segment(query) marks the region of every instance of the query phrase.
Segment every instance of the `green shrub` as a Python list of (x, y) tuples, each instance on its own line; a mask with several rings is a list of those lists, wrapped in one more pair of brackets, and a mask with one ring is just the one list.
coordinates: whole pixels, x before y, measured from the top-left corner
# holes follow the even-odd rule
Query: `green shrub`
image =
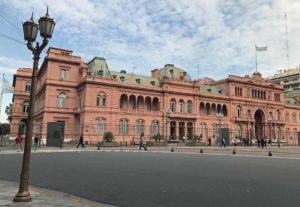
[(200, 142), (201, 138), (200, 136), (194, 136), (193, 139), (195, 142)]
[(157, 134), (152, 136), (152, 139), (156, 140), (154, 141), (156, 142), (160, 142), (163, 137), (164, 136), (160, 135), (160, 133)]
[(113, 133), (111, 132), (106, 132), (103, 137), (103, 141), (106, 142), (112, 142), (114, 138), (113, 135)]

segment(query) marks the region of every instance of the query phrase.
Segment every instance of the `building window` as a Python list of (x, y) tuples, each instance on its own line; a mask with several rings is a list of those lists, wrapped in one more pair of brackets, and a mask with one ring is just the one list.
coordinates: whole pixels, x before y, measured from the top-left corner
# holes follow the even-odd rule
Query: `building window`
[(236, 117), (239, 118), (241, 117), (241, 107), (239, 106), (237, 106), (236, 111)]
[(251, 116), (251, 110), (247, 110), (247, 116), (250, 120)]
[(61, 69), (61, 71), (60, 76), (61, 80), (66, 80), (67, 78), (67, 70), (65, 69)]
[(235, 95), (238, 96), (242, 96), (242, 88), (240, 87), (235, 87)]
[(293, 123), (296, 123), (296, 114), (294, 113), (293, 112), (292, 117)]
[(25, 92), (30, 92), (31, 90), (31, 84), (30, 83), (26, 83), (25, 88)]
[(275, 119), (276, 121), (280, 120), (280, 112), (277, 110), (275, 114)]
[(102, 107), (106, 107), (106, 96), (104, 94), (102, 97)]
[(190, 101), (188, 101), (187, 106), (187, 111), (188, 113), (192, 113), (192, 109), (193, 111), (192, 106), (192, 102)]
[(285, 121), (288, 122), (289, 122), (289, 114), (287, 112), (285, 115)]
[(29, 101), (25, 101), (23, 104), (23, 113), (28, 113), (29, 109)]
[(77, 101), (77, 107), (80, 108), (81, 106), (81, 96), (78, 96)]
[(124, 100), (121, 96), (120, 101), (120, 109), (123, 109), (124, 105)]
[(104, 119), (96, 119), (95, 129), (95, 133), (97, 134), (101, 134), (101, 135), (105, 133), (106, 124), (106, 120)]
[(157, 121), (152, 121), (151, 126), (151, 136), (153, 136), (159, 134), (159, 122)]
[(200, 138), (203, 138), (206, 134), (206, 124), (205, 123), (201, 123), (200, 126)]
[(141, 133), (144, 133), (144, 121), (142, 120), (137, 120), (136, 123), (136, 135), (141, 135)]
[(102, 78), (103, 76), (103, 70), (99, 70), (98, 72), (98, 76)]
[(60, 93), (58, 97), (58, 108), (65, 108), (66, 106), (66, 97), (65, 93)]
[(274, 98), (275, 102), (280, 102), (280, 94), (278, 93), (274, 93)]
[(179, 103), (179, 112), (184, 112), (184, 104), (183, 100), (180, 100)]
[(100, 106), (101, 95), (100, 97), (99, 94), (96, 98), (96, 106)]
[(171, 99), (170, 104), (170, 108), (171, 112), (175, 112), (176, 104), (176, 103), (175, 99)]
[(288, 128), (286, 128), (286, 138), (289, 138), (290, 136), (290, 129)]
[(121, 119), (119, 123), (119, 130), (120, 134), (124, 135), (128, 134), (128, 120), (124, 119)]

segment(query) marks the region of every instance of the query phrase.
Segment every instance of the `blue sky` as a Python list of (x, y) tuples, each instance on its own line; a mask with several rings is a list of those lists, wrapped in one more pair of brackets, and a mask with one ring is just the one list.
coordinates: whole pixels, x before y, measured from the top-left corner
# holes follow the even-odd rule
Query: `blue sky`
[[(55, 18), (56, 25), (53, 37), (50, 41), (49, 46), (58, 47), (73, 50), (75, 55), (81, 56), (84, 61), (88, 61), (95, 56), (105, 57), (111, 70), (126, 70), (130, 72), (135, 68), (133, 72), (144, 75), (150, 75), (150, 69), (161, 68), (168, 63), (172, 63), (188, 72), (194, 80), (198, 78), (198, 64), (199, 66), (199, 78), (207, 76), (216, 79), (225, 78), (228, 74), (243, 75), (253, 73), (255, 66), (255, 54), (254, 45), (268, 46), (268, 52), (259, 53), (259, 70), (265, 77), (274, 73), (279, 69), (287, 68), (284, 13), (287, 13), (290, 53), (290, 67), (297, 67), (300, 63), (297, 59), (300, 53), (300, 13), (300, 2), (296, 0), (246, 0), (191, 0), (187, 1), (169, 0), (100, 0), (96, 1), (86, 0), (77, 1), (73, 0), (0, 0), (0, 72), (5, 73), (10, 82), (16, 69), (22, 67), (32, 67), (32, 55), (25, 45), (2, 36), (6, 35), (23, 42), (22, 21), (28, 20), (33, 10), (35, 19), (45, 14), (46, 7), (48, 4), (50, 15)], [(4, 107), (10, 103), (12, 96), (5, 94), (3, 100), (0, 122), (5, 122)]]

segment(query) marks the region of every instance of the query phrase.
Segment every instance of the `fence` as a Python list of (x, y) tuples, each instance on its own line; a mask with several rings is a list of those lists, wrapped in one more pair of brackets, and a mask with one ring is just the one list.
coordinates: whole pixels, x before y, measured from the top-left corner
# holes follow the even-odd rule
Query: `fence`
[[(212, 144), (216, 144), (220, 143), (220, 139), (225, 136), (228, 142), (232, 142), (232, 140), (236, 139), (242, 143), (243, 139), (255, 141), (257, 135), (258, 134), (250, 130), (239, 130), (227, 128), (219, 128), (213, 127), (211, 128), (195, 127), (191, 125), (178, 126), (164, 125), (159, 125), (159, 123), (154, 122), (149, 125), (145, 124), (142, 122), (138, 122), (131, 124), (125, 121), (120, 121), (119, 123), (109, 124), (105, 123), (105, 121), (93, 123), (87, 123), (75, 124), (63, 123), (63, 133), (65, 142), (75, 142), (79, 139), (80, 135), (83, 135), (85, 140), (91, 143), (96, 143), (103, 140), (104, 132), (113, 132), (114, 140), (121, 143), (139, 142), (139, 138), (142, 132), (144, 135), (144, 139), (147, 141), (176, 142), (186, 138), (186, 140), (193, 140), (197, 142), (207, 143), (210, 137)], [(47, 135), (47, 123), (43, 124), (35, 123), (33, 127), (33, 136), (36, 135), (45, 142)], [(12, 140), (19, 134), (24, 135), (26, 130), (26, 125), (22, 124), (10, 124), (10, 136)], [(281, 133), (279, 138), (282, 140), (286, 140), (287, 143), (294, 144), (298, 143), (298, 136), (296, 130), (295, 132)], [(264, 136), (273, 140), (277, 138), (273, 133), (264, 132)]]

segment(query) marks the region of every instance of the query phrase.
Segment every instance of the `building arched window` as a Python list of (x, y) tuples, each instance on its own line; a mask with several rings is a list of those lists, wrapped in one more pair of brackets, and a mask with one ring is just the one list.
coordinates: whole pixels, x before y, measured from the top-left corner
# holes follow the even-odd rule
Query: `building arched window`
[(102, 97), (102, 107), (106, 107), (106, 96), (104, 94)]
[(119, 133), (123, 135), (129, 134), (128, 133), (128, 120), (126, 119), (121, 119), (119, 122)]
[(31, 90), (31, 82), (30, 84), (29, 82), (25, 84), (25, 92), (30, 92)]
[(58, 103), (57, 101), (58, 105), (58, 108), (65, 108), (66, 106), (66, 94), (64, 93), (60, 93), (58, 97)]
[(176, 108), (176, 100), (175, 99), (171, 99), (170, 104), (170, 108), (171, 112), (175, 112)]
[(101, 135), (105, 133), (106, 124), (106, 120), (101, 118), (97, 118), (99, 119), (96, 119), (95, 128), (95, 133), (97, 134), (101, 134)]
[(151, 128), (150, 126), (151, 129), (151, 133), (150, 131), (151, 135), (152, 136), (159, 134), (159, 122), (155, 120), (151, 122)]
[(206, 115), (210, 115), (211, 114), (211, 110), (210, 105), (208, 102), (206, 105)]
[(250, 119), (251, 117), (251, 110), (249, 108), (247, 111), (247, 118)]
[(181, 100), (179, 102), (179, 112), (184, 112), (184, 102), (185, 101)]
[(201, 123), (200, 126), (200, 138), (201, 138), (205, 137), (206, 133), (206, 124), (205, 123)]
[(297, 117), (296, 119), (296, 113), (293, 113), (292, 116), (293, 123), (296, 123), (297, 119), (296, 121)]
[(193, 109), (192, 103), (193, 102), (189, 101), (187, 103), (187, 111), (188, 113), (192, 113)]
[(275, 117), (276, 122), (277, 121), (280, 120), (280, 114), (279, 110), (276, 110)]
[(213, 134), (213, 138), (217, 137), (218, 133), (218, 125), (217, 124), (213, 124), (212, 127)]
[(98, 94), (96, 97), (96, 106), (100, 106), (101, 98), (100, 94), (99, 96)]
[(137, 120), (136, 123), (136, 135), (140, 136), (143, 132), (144, 134), (144, 121), (140, 119), (141, 120)]
[(287, 111), (285, 114), (285, 121), (288, 122), (289, 122), (289, 113)]
[(29, 109), (29, 101), (25, 101), (23, 104), (23, 113), (28, 113)]
[(236, 116), (237, 118), (241, 118), (241, 107), (238, 105), (236, 109)]

